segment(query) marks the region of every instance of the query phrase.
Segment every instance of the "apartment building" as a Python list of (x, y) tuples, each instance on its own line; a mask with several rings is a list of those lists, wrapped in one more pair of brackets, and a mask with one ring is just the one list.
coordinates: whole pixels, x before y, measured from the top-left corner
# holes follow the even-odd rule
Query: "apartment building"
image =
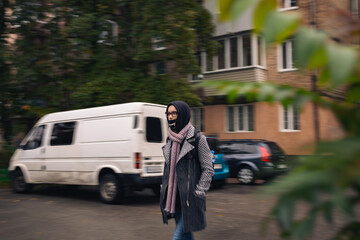
[[(215, 134), (221, 139), (264, 139), (276, 141), (288, 154), (293, 155), (309, 154), (312, 150), (312, 144), (319, 140), (331, 140), (343, 137), (344, 133), (332, 112), (321, 108), (311, 103), (307, 103), (299, 113), (292, 105), (285, 109), (282, 105), (277, 103), (271, 104), (263, 102), (249, 102), (244, 98), (239, 97), (234, 104), (227, 104), (226, 97), (214, 91), (205, 91), (204, 106), (200, 108), (193, 108), (192, 123), (205, 134)], [(204, 6), (212, 13), (216, 27), (214, 38), (220, 45), (217, 56), (208, 57), (205, 52), (201, 52), (198, 57), (202, 73), (197, 76), (191, 76), (189, 81), (195, 84), (202, 81), (213, 80), (228, 80), (244, 82), (272, 82), (280, 84), (286, 84), (311, 90), (315, 90), (316, 73), (300, 71), (294, 67), (294, 39), (291, 38), (279, 45), (266, 48), (264, 39), (252, 33), (252, 10), (250, 9), (239, 18), (232, 22), (219, 22), (215, 0), (203, 1)], [(279, 11), (295, 12), (301, 15), (302, 23), (309, 26), (325, 32), (335, 41), (343, 43), (357, 43), (358, 40), (346, 35), (341, 29), (347, 24), (348, 18), (344, 17), (344, 21), (339, 21), (340, 15), (350, 13), (355, 18), (359, 18), (359, 0), (346, 1), (328, 0), (281, 0), (279, 4)]]

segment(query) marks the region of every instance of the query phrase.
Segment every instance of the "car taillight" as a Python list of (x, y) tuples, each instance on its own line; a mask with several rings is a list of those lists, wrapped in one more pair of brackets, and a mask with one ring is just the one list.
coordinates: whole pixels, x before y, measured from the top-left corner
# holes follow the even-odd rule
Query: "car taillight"
[(139, 153), (135, 153), (135, 167), (136, 169), (140, 169), (141, 167), (141, 154)]
[(270, 162), (271, 160), (270, 158), (271, 156), (268, 151), (265, 147), (260, 147), (261, 155), (262, 155), (261, 160), (261, 161)]

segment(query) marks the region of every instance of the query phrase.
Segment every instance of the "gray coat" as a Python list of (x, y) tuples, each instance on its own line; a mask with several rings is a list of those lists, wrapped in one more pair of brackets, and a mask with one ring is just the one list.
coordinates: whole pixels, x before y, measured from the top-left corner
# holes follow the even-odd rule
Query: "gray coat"
[[(196, 159), (195, 154), (195, 128), (191, 125), (190, 127), (179, 154), (179, 158), (175, 169), (177, 177), (178, 191), (181, 204), (184, 232), (203, 230), (206, 226), (205, 212), (206, 208), (206, 191), (209, 189), (214, 171), (212, 165), (212, 154), (208, 146), (205, 136), (201, 135), (198, 145), (198, 162)], [(171, 145), (172, 143), (169, 139), (163, 148), (163, 152), (165, 159), (164, 176), (163, 174), (162, 186), (160, 194), (160, 207), (162, 212), (164, 224), (169, 222), (164, 211), (166, 203), (166, 198), (169, 178)]]

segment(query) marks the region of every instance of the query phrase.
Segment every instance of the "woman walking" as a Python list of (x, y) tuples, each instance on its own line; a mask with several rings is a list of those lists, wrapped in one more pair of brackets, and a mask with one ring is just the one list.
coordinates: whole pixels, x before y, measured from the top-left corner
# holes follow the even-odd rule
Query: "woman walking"
[(184, 101), (174, 101), (167, 105), (166, 114), (169, 126), (168, 138), (165, 146), (163, 146), (163, 152), (165, 159), (165, 164), (161, 190), (160, 195), (160, 206), (163, 217), (163, 221), (167, 224), (169, 219), (174, 218), (176, 223), (176, 227), (173, 236), (173, 240), (177, 240), (181, 239), (188, 240), (192, 240), (193, 236), (192, 232), (204, 229), (206, 226), (205, 212), (206, 208), (206, 193), (210, 186), (212, 177), (214, 173), (212, 162), (212, 154), (209, 148), (205, 137), (195, 130), (190, 121), (190, 107)]

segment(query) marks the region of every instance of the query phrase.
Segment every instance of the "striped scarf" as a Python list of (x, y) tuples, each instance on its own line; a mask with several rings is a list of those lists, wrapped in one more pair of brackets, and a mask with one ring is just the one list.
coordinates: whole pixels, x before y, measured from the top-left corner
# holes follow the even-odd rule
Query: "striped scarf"
[(169, 183), (167, 195), (165, 211), (171, 214), (174, 214), (175, 212), (177, 188), (177, 180), (175, 168), (176, 164), (179, 159), (178, 159), (180, 151), (180, 147), (182, 142), (187, 135), (188, 130), (191, 125), (190, 121), (182, 130), (178, 133), (173, 132), (170, 128), (168, 133), (169, 139), (172, 141), (171, 156), (170, 164)]

